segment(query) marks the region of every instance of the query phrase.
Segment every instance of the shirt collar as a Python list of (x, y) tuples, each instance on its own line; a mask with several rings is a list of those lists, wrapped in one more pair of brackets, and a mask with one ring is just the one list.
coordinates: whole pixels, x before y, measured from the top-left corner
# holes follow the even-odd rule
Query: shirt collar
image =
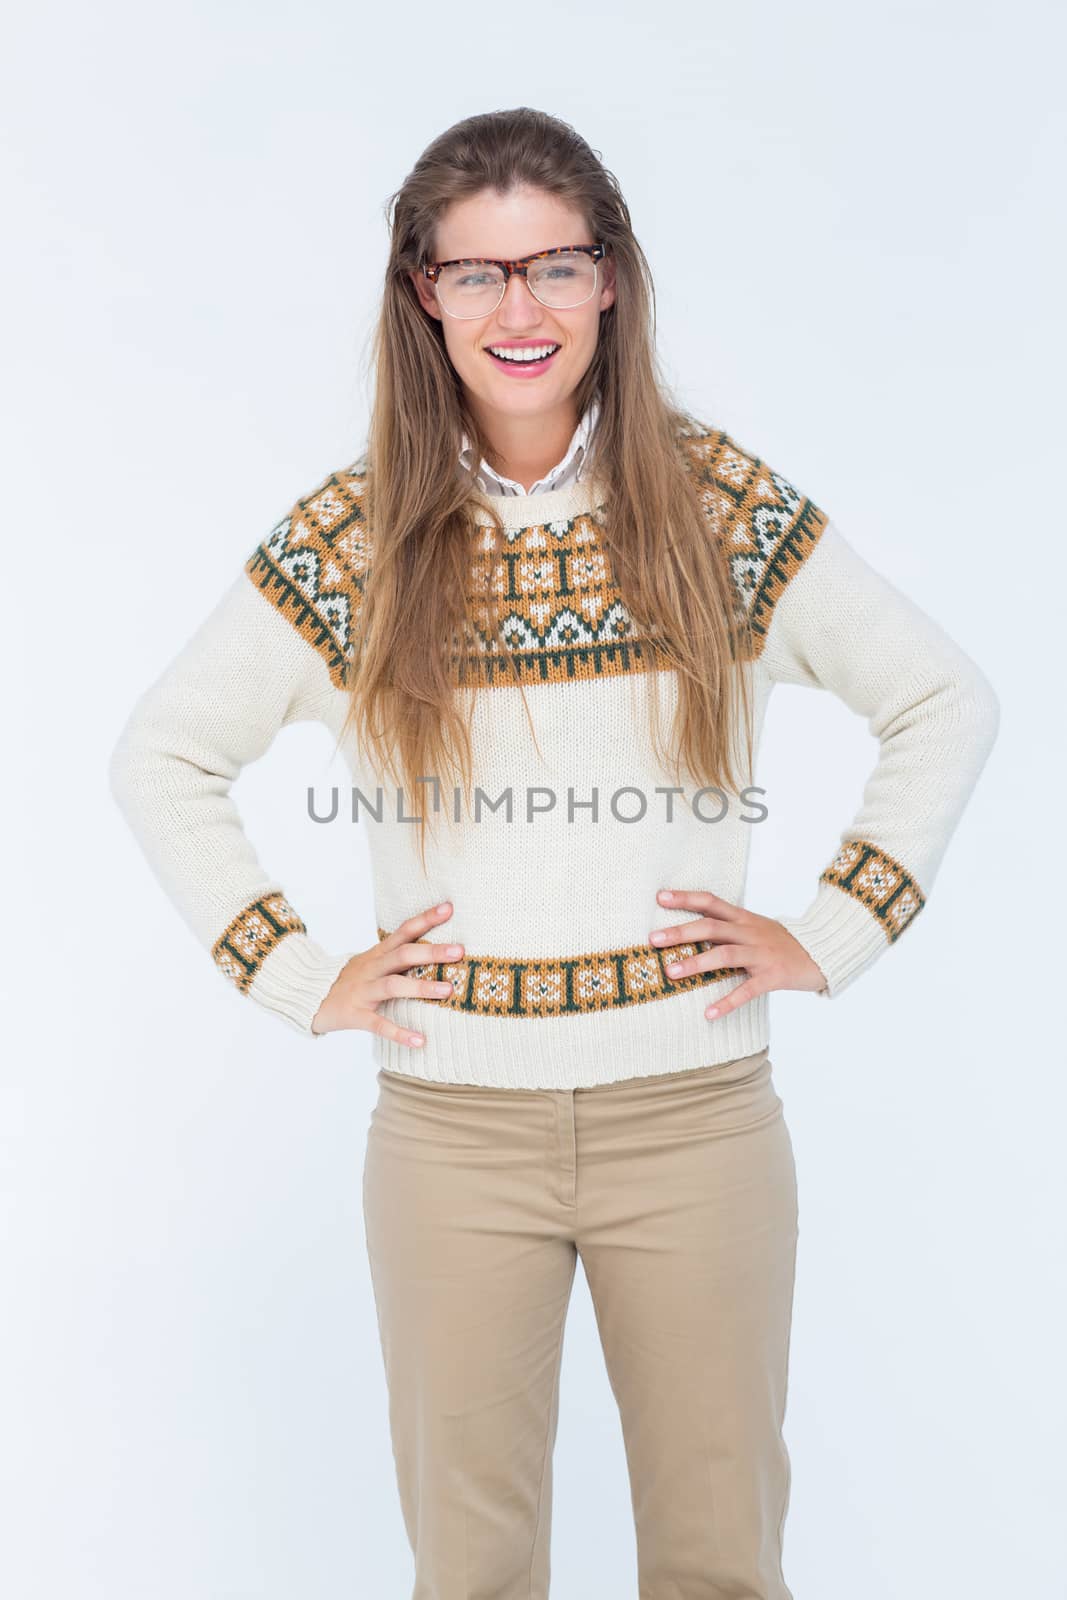
[[(599, 400), (594, 397), (577, 427), (562, 459), (552, 470), (527, 490), (515, 480), (502, 477), (482, 459), (478, 479), (479, 488), (492, 492), (522, 495), (549, 492), (569, 473), (575, 482), (580, 480), (587, 448), (599, 418), (601, 409)], [(459, 456), (460, 464), (470, 472), (472, 464), (472, 448), (468, 435), (464, 432)]]

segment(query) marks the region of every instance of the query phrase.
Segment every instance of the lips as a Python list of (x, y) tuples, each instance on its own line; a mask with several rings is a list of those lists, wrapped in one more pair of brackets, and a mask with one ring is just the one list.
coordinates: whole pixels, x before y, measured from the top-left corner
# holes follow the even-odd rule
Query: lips
[[(544, 371), (552, 364), (561, 347), (557, 346), (555, 350), (545, 358), (536, 360), (524, 359), (510, 359), (497, 356), (486, 346), (486, 354), (499, 369), (521, 377), (525, 374), (531, 376)], [(518, 345), (511, 347), (516, 349), (531, 348)]]

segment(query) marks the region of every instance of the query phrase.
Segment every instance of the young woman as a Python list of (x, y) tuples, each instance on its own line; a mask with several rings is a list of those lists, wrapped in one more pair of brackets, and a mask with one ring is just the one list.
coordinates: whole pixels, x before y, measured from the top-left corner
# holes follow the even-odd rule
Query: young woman
[[(564, 1322), (578, 1256), (587, 1276), (626, 1442), (642, 1597), (789, 1600), (780, 1557), (791, 1470), (783, 1435), (797, 1224), (794, 1160), (768, 1053), (770, 992), (792, 988), (834, 997), (870, 967), (915, 920), (996, 734), (999, 703), (976, 663), (853, 549), (826, 514), (754, 453), (671, 402), (656, 368), (649, 273), (616, 180), (570, 126), (526, 108), (469, 118), (434, 140), (394, 197), (368, 450), (302, 495), (255, 548), (189, 644), (137, 703), (111, 758), (112, 789), (167, 890), (235, 988), (313, 1039), (346, 1029), (371, 1031), (378, 1086), (364, 1169), (365, 1222), (388, 1384), (398, 1486), (422, 1600), (548, 1595), (552, 1470)], [(321, 719), (338, 738), (369, 834), (379, 940), (369, 950), (327, 951), (257, 860), (229, 794), (232, 779), (296, 719)], [(867, 719), (881, 749), (861, 802), (800, 915), (772, 917), (743, 906), (750, 824), (766, 814), (750, 784), (767, 696), (780, 681), (829, 688)]]

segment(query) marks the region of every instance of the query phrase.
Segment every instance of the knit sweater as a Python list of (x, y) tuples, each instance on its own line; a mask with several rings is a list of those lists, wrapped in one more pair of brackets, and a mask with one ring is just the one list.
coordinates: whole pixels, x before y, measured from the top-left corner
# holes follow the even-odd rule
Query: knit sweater
[[(340, 745), (368, 836), (378, 938), (414, 914), (448, 899), (454, 910), (426, 939), (464, 945), (461, 961), (406, 969), (409, 976), (450, 980), (451, 996), (386, 1000), (382, 1014), (427, 1038), (419, 1049), (372, 1034), (372, 1058), (382, 1069), (435, 1081), (518, 1088), (573, 1088), (712, 1065), (755, 1052), (770, 1043), (767, 993), (709, 1021), (704, 1009), (745, 980), (744, 970), (725, 966), (671, 980), (665, 966), (714, 945), (652, 946), (649, 931), (693, 920), (693, 911), (660, 907), (658, 889), (703, 889), (742, 906), (756, 803), (677, 789), (653, 753), (644, 689), (655, 689), (667, 731), (679, 687), (630, 618), (599, 529), (610, 496), (592, 476), (551, 491), (493, 498), (507, 535), (497, 576), (507, 598), (498, 635), (474, 629), (470, 646), (476, 684), (471, 743), (481, 811), (469, 813), (461, 790), (441, 781), (423, 870), (412, 816), (434, 804), (432, 783), (413, 796), (380, 773), (350, 731)], [(750, 674), (756, 751), (770, 693), (779, 682), (829, 689), (865, 720), (880, 745), (857, 812), (837, 836), (805, 910), (778, 916), (825, 974), (824, 998), (837, 997), (900, 939), (926, 904), (946, 848), (996, 736), (1000, 704), (984, 673), (938, 625), (866, 561), (824, 512), (781, 475), (719, 430), (691, 419), (681, 436), (709, 529), (727, 553), (735, 605), (748, 616), (752, 646), (734, 669)], [(366, 457), (331, 473), (297, 501), (254, 548), (192, 638), (136, 702), (109, 759), (110, 789), (161, 884), (229, 984), (311, 1040), (314, 1015), (354, 950), (325, 949), (255, 853), (230, 793), (231, 782), (291, 721), (321, 721), (337, 739), (349, 698), (345, 678), (373, 565), (373, 532), (365, 519)], [(489, 526), (489, 497), (475, 492), (476, 525)], [(530, 721), (506, 657), (517, 663)], [(471, 578), (480, 573), (477, 532)]]

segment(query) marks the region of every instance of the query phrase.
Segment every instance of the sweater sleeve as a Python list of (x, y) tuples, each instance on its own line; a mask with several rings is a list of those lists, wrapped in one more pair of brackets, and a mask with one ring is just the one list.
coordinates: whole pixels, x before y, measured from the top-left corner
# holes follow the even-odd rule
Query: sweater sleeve
[(316, 649), (261, 592), (246, 565), (174, 660), (135, 703), (108, 760), (111, 792), (164, 891), (225, 978), (239, 991), (311, 1039), (324, 1037), (311, 1031), (312, 1018), (353, 951), (337, 954), (316, 942), (278, 884), (260, 863), (229, 790), (242, 768), (262, 756), (284, 724), (318, 718), (333, 687), (328, 667)]
[(880, 744), (876, 763), (866, 782), (859, 810), (839, 836), (838, 849), (821, 875), (812, 901), (800, 914), (777, 918), (801, 943), (826, 976), (826, 987), (817, 993), (833, 998), (865, 971), (912, 922), (926, 902), (946, 848), (995, 741), (999, 723), (999, 700), (983, 672), (937, 623), (863, 559), (829, 520), (806, 558), (789, 579), (773, 610), (762, 656), (773, 681), (830, 689), (865, 720)]

